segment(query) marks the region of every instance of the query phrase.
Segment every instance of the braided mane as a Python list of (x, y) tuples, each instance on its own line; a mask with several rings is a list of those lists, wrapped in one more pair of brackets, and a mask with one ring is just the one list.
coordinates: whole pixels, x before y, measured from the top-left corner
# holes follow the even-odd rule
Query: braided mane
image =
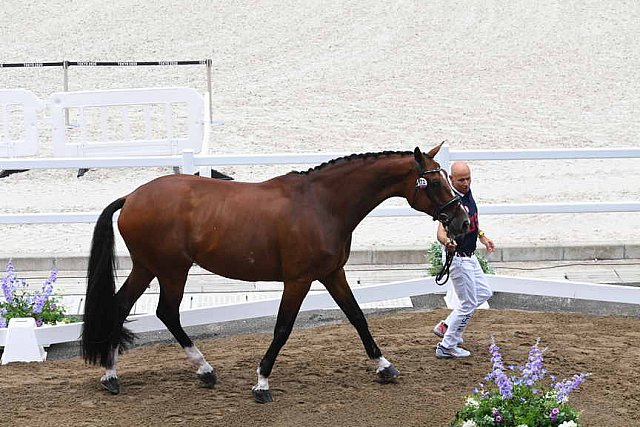
[(330, 160), (305, 171), (292, 171), (288, 174), (301, 174), (306, 175), (330, 167), (334, 165), (357, 160), (364, 160), (370, 158), (378, 158), (386, 156), (397, 155), (403, 156), (406, 155), (413, 155), (413, 151), (384, 151), (380, 152), (353, 154)]

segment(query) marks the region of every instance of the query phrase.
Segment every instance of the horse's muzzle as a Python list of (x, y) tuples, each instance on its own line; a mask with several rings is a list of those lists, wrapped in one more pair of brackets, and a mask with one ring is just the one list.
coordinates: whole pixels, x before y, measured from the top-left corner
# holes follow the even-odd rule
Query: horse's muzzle
[(458, 208), (456, 214), (449, 222), (447, 226), (447, 230), (449, 237), (454, 238), (460, 237), (467, 233), (470, 223), (469, 217), (464, 209)]

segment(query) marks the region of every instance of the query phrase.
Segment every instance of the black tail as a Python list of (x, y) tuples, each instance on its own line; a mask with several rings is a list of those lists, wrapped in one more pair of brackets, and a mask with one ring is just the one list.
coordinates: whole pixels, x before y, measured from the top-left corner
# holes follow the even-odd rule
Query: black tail
[(115, 346), (120, 345), (120, 351), (133, 341), (133, 334), (122, 326), (122, 322), (116, 302), (115, 293), (115, 241), (113, 227), (113, 214), (124, 206), (125, 198), (120, 198), (106, 207), (98, 218), (93, 234), (87, 276), (87, 289), (86, 293), (82, 335), (82, 355), (85, 361), (94, 364), (98, 363), (105, 367), (112, 366), (111, 351)]

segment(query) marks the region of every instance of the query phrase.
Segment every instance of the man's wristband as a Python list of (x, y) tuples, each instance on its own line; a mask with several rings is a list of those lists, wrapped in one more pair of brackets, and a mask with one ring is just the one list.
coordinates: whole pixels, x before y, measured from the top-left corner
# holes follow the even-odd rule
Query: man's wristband
[(485, 235), (484, 231), (480, 230), (479, 229), (478, 236), (480, 238), (485, 236)]

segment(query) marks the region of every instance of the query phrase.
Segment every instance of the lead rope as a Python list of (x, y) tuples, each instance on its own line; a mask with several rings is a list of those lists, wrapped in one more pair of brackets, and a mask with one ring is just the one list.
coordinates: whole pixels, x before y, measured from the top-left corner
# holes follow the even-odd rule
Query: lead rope
[(442, 286), (447, 282), (449, 278), (450, 268), (454, 255), (454, 251), (448, 252), (447, 250), (445, 262), (440, 270), (435, 277), (435, 282), (438, 286)]

